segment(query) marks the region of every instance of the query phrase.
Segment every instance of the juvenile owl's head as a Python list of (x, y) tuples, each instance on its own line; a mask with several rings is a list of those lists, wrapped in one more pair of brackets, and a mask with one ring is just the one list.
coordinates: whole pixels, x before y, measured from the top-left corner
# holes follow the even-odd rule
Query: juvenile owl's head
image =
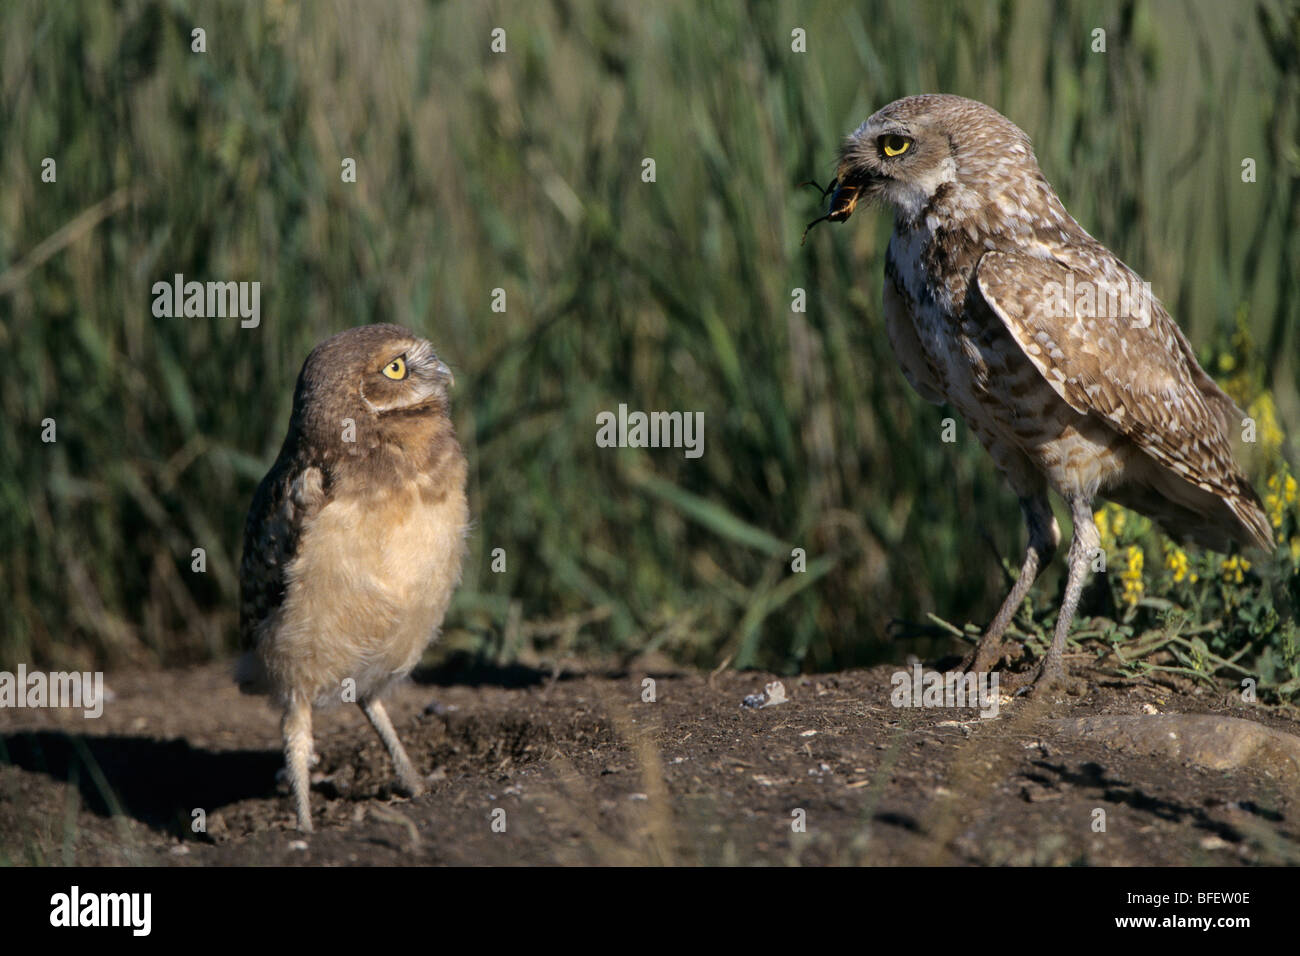
[[(305, 430), (325, 436), (337, 435), (345, 418), (355, 421), (358, 430), (371, 434), (404, 426), (417, 417), (445, 416), (449, 406), (447, 390), (455, 381), (428, 341), (397, 325), (375, 324), (346, 330), (321, 343), (308, 355), (298, 379), (293, 406), (293, 421)], [(370, 444), (359, 439), (358, 445)]]
[(830, 204), (826, 220), (846, 221), (860, 201), (881, 201), (891, 206), (900, 220), (912, 221), (941, 201), (945, 216), (982, 220), (977, 224), (996, 229), (996, 220), (1032, 206), (1030, 200), (1050, 189), (1041, 175), (1027, 135), (997, 111), (981, 103), (953, 95), (919, 95), (896, 100), (869, 117), (844, 142), (835, 179), (829, 188)]

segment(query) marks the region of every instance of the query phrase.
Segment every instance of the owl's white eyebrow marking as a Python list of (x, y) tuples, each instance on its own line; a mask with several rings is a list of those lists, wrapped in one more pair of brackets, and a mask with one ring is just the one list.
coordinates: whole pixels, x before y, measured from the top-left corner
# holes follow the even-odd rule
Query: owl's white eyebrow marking
[(407, 349), (406, 353), (408, 364), (415, 365), (420, 365), (428, 362), (433, 355), (433, 351), (430, 343), (426, 340), (422, 340)]

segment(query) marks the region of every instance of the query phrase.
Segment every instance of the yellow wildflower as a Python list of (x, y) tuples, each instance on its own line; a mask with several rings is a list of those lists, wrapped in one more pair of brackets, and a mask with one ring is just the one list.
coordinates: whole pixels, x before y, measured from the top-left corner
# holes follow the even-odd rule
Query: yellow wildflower
[(1093, 518), (1099, 532), (1101, 547), (1108, 552), (1119, 543), (1120, 538), (1124, 533), (1126, 525), (1126, 511), (1118, 505), (1108, 501), (1102, 509), (1094, 513)]
[(1121, 507), (1112, 504), (1108, 506), (1112, 509), (1110, 521), (1112, 530), (1115, 537), (1119, 538), (1123, 533), (1125, 525), (1126, 513)]
[(1141, 598), (1144, 591), (1142, 576), (1144, 561), (1144, 555), (1142, 549), (1135, 545), (1130, 545), (1126, 552), (1126, 568), (1120, 575), (1125, 589), (1122, 598), (1130, 607), (1135, 606)]
[(1237, 554), (1224, 560), (1221, 565), (1225, 583), (1244, 583), (1244, 572), (1249, 571), (1252, 563)]
[(1273, 527), (1281, 529), (1286, 508), (1297, 501), (1297, 483), (1295, 477), (1287, 473), (1285, 464), (1281, 471), (1269, 477), (1266, 486), (1268, 490), (1264, 498), (1265, 507)]
[(1223, 389), (1237, 404), (1243, 408), (1250, 404), (1256, 388), (1253, 378), (1248, 371), (1243, 371), (1238, 374), (1224, 380), (1219, 383)]
[(1255, 421), (1255, 439), (1262, 452), (1267, 458), (1271, 458), (1277, 454), (1283, 444), (1284, 436), (1278, 424), (1274, 402), (1269, 392), (1264, 392), (1251, 403), (1248, 410), (1248, 416)]
[(1095, 512), (1093, 516), (1094, 522), (1098, 530), (1100, 539), (1100, 543), (1103, 550), (1109, 550), (1112, 537), (1107, 509), (1108, 508), (1104, 507), (1102, 509)]
[(1190, 569), (1188, 557), (1183, 549), (1174, 545), (1166, 544), (1165, 568), (1172, 572), (1174, 583), (1181, 583), (1187, 581), (1194, 584), (1198, 579), (1198, 575)]

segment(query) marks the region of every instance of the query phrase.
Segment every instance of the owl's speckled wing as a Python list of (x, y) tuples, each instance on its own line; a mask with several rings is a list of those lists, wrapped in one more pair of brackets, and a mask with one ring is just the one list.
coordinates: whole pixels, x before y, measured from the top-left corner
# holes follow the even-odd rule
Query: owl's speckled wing
[[(975, 275), (978, 292), (1056, 393), (1078, 412), (1099, 416), (1145, 451), (1157, 464), (1198, 487), (1222, 497), (1260, 547), (1273, 548), (1272, 533), (1254, 490), (1234, 462), (1228, 437), (1229, 421), (1240, 420), (1240, 411), (1197, 364), (1187, 341), (1166, 311), (1127, 267), (1099, 245), (1079, 252), (1073, 270), (1059, 260), (1014, 253), (990, 252), (981, 258)], [(1095, 305), (1082, 298), (1090, 287)], [(1074, 313), (1059, 314), (1062, 306)]]
[(240, 636), (244, 650), (254, 650), (260, 625), (275, 613), (283, 601), (286, 593), (288, 568), (297, 552), (298, 543), (305, 525), (321, 509), (328, 499), (323, 472), (319, 467), (282, 455), (257, 489), (246, 520), (243, 550), (240, 568)]

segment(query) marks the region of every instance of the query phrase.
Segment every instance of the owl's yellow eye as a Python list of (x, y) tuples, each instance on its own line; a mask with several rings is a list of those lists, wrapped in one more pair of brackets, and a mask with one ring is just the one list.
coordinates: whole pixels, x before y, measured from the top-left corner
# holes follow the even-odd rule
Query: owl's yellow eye
[(407, 374), (407, 367), (404, 357), (398, 357), (384, 367), (383, 374), (387, 377), (394, 380), (401, 380), (405, 378)]
[(912, 141), (905, 137), (898, 135), (892, 134), (881, 137), (880, 144), (885, 155), (889, 157), (895, 157), (903, 154), (910, 148)]

